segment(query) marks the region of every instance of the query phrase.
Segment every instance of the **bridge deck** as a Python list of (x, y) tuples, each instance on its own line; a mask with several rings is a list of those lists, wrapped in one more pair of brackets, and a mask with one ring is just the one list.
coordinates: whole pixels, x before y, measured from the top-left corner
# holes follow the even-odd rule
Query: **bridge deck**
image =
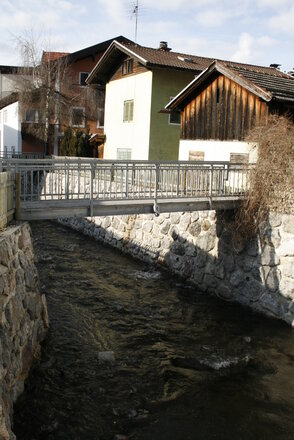
[[(154, 201), (150, 200), (118, 200), (114, 201), (108, 200), (97, 200), (93, 201), (84, 199), (85, 200), (54, 200), (35, 202), (23, 202), (21, 205), (21, 219), (29, 221), (34, 220), (55, 219), (59, 217), (64, 217), (75, 216), (79, 217), (102, 216), (118, 215), (147, 214), (154, 213)], [(206, 197), (196, 199), (192, 198), (182, 199), (184, 198), (158, 200), (157, 205), (158, 213), (162, 213), (182, 211), (195, 211), (215, 209), (216, 210), (223, 210), (234, 209), (240, 201), (240, 197), (216, 197), (212, 199)]]

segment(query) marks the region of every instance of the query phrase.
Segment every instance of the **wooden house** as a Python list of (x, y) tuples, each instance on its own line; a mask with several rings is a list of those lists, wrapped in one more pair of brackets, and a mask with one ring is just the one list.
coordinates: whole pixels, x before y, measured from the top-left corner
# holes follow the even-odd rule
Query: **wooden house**
[(178, 111), (181, 115), (181, 128), (179, 154), (179, 160), (205, 160), (209, 161), (228, 160), (235, 162), (254, 160), (254, 154), (250, 155), (253, 145), (249, 145), (245, 140), (247, 132), (255, 125), (266, 122), (269, 113), (289, 114), (294, 116), (294, 78), (272, 67), (264, 67), (219, 61), (215, 61), (189, 84), (164, 108), (169, 111)]

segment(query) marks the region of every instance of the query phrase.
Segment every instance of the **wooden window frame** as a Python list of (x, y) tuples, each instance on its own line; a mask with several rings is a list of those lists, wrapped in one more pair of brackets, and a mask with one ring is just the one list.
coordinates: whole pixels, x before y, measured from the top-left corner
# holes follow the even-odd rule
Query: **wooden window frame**
[(134, 100), (126, 100), (124, 101), (123, 112), (123, 122), (127, 122), (128, 123), (133, 122), (134, 118)]

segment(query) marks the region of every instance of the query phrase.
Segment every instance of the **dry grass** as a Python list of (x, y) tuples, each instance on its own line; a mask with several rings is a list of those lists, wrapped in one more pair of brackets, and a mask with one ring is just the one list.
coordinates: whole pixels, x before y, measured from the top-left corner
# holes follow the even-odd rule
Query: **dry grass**
[(235, 227), (238, 235), (248, 238), (254, 236), (267, 219), (269, 211), (284, 213), (294, 213), (294, 126), (293, 122), (290, 118), (283, 116), (271, 115), (268, 120), (266, 126), (259, 126), (254, 128), (250, 133), (247, 140), (258, 144), (258, 157), (255, 169), (251, 172), (250, 179), (250, 190), (248, 195), (237, 214)]

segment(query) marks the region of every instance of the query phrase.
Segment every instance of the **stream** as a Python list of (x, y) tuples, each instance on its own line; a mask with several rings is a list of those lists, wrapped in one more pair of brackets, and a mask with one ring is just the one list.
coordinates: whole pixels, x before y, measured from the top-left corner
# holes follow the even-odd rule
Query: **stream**
[(26, 383), (25, 391), (15, 405), (13, 429), (18, 440), (206, 440), (214, 439), (231, 440), (294, 439), (294, 333), (287, 325), (252, 312), (246, 308), (205, 295), (162, 270), (133, 259), (78, 233), (53, 222), (32, 222), (32, 230), (42, 293), (46, 293), (50, 323), (48, 335), (42, 346), (42, 355)]

